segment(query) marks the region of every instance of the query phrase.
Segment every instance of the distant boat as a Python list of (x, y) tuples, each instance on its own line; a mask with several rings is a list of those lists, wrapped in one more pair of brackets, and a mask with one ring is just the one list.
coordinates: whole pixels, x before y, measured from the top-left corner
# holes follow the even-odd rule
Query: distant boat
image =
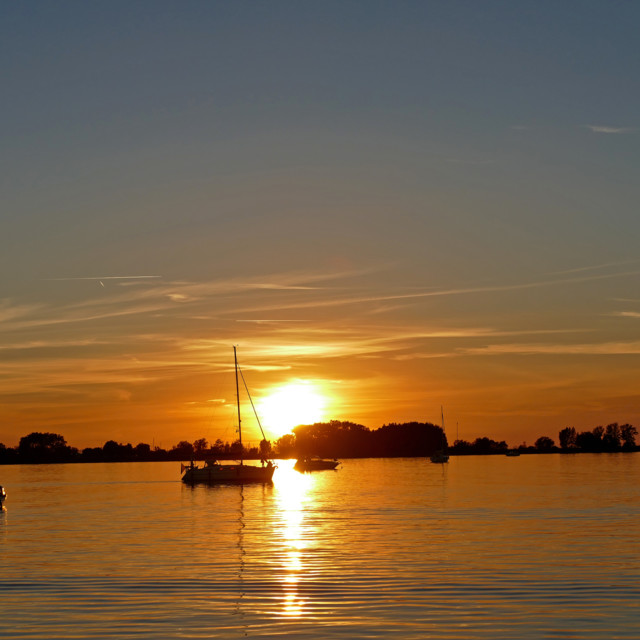
[(3, 486), (0, 486), (0, 508), (2, 505), (7, 496), (6, 491)]
[[(181, 480), (191, 484), (199, 482), (208, 483), (240, 483), (259, 482), (266, 483), (271, 481), (276, 467), (271, 460), (263, 461), (261, 466), (244, 464), (243, 457), (242, 436), (238, 374), (239, 370), (236, 349), (234, 345), (235, 380), (237, 399), (238, 427), (240, 450), (240, 459), (239, 464), (232, 465), (226, 464), (220, 464), (213, 460), (206, 461), (202, 467), (195, 465), (193, 459), (189, 465), (181, 465), (181, 470), (185, 472)], [(263, 439), (267, 439), (258, 420)], [(249, 396), (252, 406), (253, 402)]]
[(449, 460), (449, 455), (447, 454), (443, 451), (438, 451), (436, 452), (430, 456), (430, 461), (433, 463), (447, 463)]
[(505, 455), (508, 457), (515, 457), (520, 456), (520, 452), (519, 451), (514, 449), (511, 449), (507, 451)]
[(446, 441), (444, 421), (442, 405), (441, 407), (442, 432), (441, 439), (441, 448), (435, 452), (430, 456), (430, 461), (433, 463), (447, 463), (449, 460), (449, 456), (446, 452)]
[(298, 459), (293, 468), (302, 472), (307, 471), (330, 470), (335, 470), (340, 462), (337, 459), (329, 460), (313, 457), (309, 458), (307, 457)]

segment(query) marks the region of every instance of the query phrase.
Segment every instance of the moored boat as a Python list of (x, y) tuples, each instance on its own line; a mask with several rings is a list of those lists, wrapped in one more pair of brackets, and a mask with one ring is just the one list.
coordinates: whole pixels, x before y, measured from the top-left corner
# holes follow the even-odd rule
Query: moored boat
[(441, 448), (433, 453), (430, 457), (430, 461), (433, 463), (447, 463), (449, 460), (449, 456), (446, 452), (446, 437), (445, 432), (443, 410), (441, 406), (442, 433), (441, 431)]
[(0, 508), (2, 505), (7, 496), (6, 491), (3, 486), (0, 485)]
[(305, 457), (297, 460), (294, 466), (294, 469), (301, 471), (335, 470), (339, 464), (338, 459), (329, 460), (316, 457)]
[(444, 452), (444, 451), (441, 450), (436, 452), (430, 456), (430, 461), (433, 463), (447, 463), (449, 460), (449, 455)]
[(520, 452), (518, 450), (512, 449), (510, 450), (508, 450), (505, 455), (508, 457), (515, 457), (520, 456)]
[[(202, 467), (195, 464), (193, 459), (189, 465), (181, 464), (182, 480), (186, 483), (242, 483), (259, 482), (266, 483), (271, 481), (276, 467), (271, 460), (263, 461), (261, 466), (244, 464), (243, 455), (241, 419), (238, 375), (239, 369), (238, 365), (236, 347), (234, 346), (235, 379), (237, 399), (238, 431), (240, 447), (240, 457), (239, 464), (220, 464), (214, 460), (206, 461)], [(266, 439), (258, 418), (258, 422), (264, 441)]]
[(220, 464), (214, 461), (206, 461), (202, 467), (197, 466), (193, 462), (189, 465), (182, 465), (182, 470), (185, 472), (182, 480), (187, 483), (195, 483), (199, 482), (208, 483), (236, 483), (259, 482), (271, 482), (273, 475), (276, 466), (269, 460), (264, 466), (247, 465), (242, 461), (238, 464)]

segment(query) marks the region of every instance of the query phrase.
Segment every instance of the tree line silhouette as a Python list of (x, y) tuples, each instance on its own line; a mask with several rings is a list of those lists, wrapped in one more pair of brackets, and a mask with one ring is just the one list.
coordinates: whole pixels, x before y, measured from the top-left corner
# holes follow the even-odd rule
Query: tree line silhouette
[[(242, 446), (239, 441), (228, 443), (218, 439), (212, 445), (203, 437), (192, 442), (181, 441), (168, 450), (143, 443), (134, 446), (109, 440), (101, 447), (78, 449), (69, 445), (61, 434), (34, 432), (21, 438), (17, 447), (11, 449), (0, 442), (0, 464), (79, 462), (99, 462), (201, 460), (209, 458), (235, 460), (242, 456), (247, 459), (274, 458), (293, 458), (311, 456), (339, 458), (390, 457), (425, 457), (447, 446), (446, 435), (441, 427), (430, 423), (411, 422), (399, 424), (391, 423), (374, 430), (362, 425), (346, 421), (333, 420), (329, 422), (298, 426), (272, 443), (264, 440), (257, 446)], [(522, 453), (564, 453), (634, 451), (638, 450), (635, 440), (638, 432), (633, 425), (612, 423), (606, 427), (599, 426), (590, 431), (577, 432), (574, 427), (563, 428), (558, 434), (559, 448), (549, 436), (540, 436), (531, 447), (524, 443), (516, 449)], [(481, 455), (504, 454), (510, 449), (505, 441), (496, 441), (487, 437), (481, 437), (471, 442), (456, 440), (448, 450), (453, 455)]]
[[(638, 450), (635, 439), (638, 434), (637, 430), (633, 425), (613, 423), (604, 427), (599, 425), (590, 431), (577, 432), (574, 427), (568, 427), (561, 430), (558, 435), (559, 446), (556, 446), (555, 441), (547, 436), (540, 436), (532, 446), (524, 443), (514, 449), (521, 453), (591, 453), (633, 451)], [(510, 449), (505, 441), (498, 442), (485, 437), (478, 438), (472, 443), (458, 439), (448, 451), (453, 454), (504, 454)]]

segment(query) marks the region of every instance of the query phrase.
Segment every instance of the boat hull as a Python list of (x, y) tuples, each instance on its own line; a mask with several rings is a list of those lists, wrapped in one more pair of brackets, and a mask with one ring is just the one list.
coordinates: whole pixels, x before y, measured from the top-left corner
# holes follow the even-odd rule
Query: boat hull
[(337, 460), (308, 460), (298, 459), (293, 468), (299, 471), (307, 471), (330, 470), (335, 470), (339, 463)]
[(263, 467), (259, 467), (251, 465), (216, 465), (200, 467), (187, 467), (181, 481), (189, 484), (200, 483), (208, 483), (212, 484), (221, 483), (267, 483), (272, 481), (275, 466), (271, 464)]

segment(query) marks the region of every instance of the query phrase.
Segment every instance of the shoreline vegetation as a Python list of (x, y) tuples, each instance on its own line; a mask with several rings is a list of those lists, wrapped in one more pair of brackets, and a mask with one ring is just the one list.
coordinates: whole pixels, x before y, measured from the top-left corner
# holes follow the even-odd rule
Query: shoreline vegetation
[(109, 440), (101, 447), (78, 449), (69, 445), (61, 434), (34, 432), (23, 437), (15, 449), (0, 443), (0, 464), (22, 464), (201, 460), (235, 460), (240, 458), (257, 460), (271, 458), (288, 459), (311, 456), (326, 458), (361, 458), (428, 457), (447, 443), (447, 452), (451, 455), (504, 455), (511, 450), (522, 454), (631, 452), (640, 450), (636, 443), (637, 430), (633, 425), (615, 423), (580, 432), (573, 427), (564, 428), (558, 434), (559, 446), (548, 436), (540, 436), (533, 445), (522, 444), (511, 449), (505, 441), (496, 441), (487, 437), (480, 437), (472, 442), (457, 440), (449, 447), (443, 429), (435, 424), (414, 422), (387, 424), (375, 430), (347, 421), (333, 421), (299, 426), (273, 442), (262, 440), (258, 446), (241, 447), (240, 442), (223, 442), (219, 439), (210, 444), (204, 437), (193, 442), (181, 441), (169, 450), (143, 443), (134, 446)]

